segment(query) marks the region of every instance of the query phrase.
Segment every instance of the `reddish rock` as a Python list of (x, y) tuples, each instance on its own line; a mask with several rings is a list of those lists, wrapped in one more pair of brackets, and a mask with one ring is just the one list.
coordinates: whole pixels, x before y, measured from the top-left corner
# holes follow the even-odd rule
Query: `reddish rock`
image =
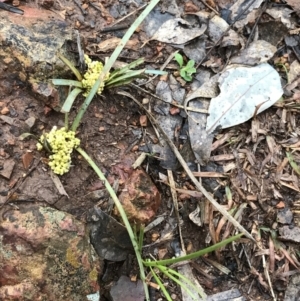
[(97, 279), (102, 263), (97, 259), (94, 249), (90, 244), (88, 235), (84, 224), (76, 220), (70, 215), (54, 209), (31, 204), (19, 205), (19, 211), (7, 206), (0, 224), (0, 300), (28, 300), (32, 301), (45, 300), (54, 300), (58, 301), (67, 300), (78, 301), (87, 300), (86, 295), (99, 291)]
[[(15, 78), (31, 85), (31, 90), (37, 94), (40, 99), (44, 100), (49, 107), (59, 109), (60, 99), (65, 99), (65, 89), (61, 89), (57, 90), (52, 83), (52, 78), (67, 78), (70, 74), (70, 70), (61, 61), (57, 56), (57, 52), (61, 53), (72, 61), (73, 59), (67, 51), (65, 45), (67, 41), (72, 40), (72, 30), (68, 28), (67, 24), (58, 14), (44, 9), (32, 8), (28, 5), (19, 8), (24, 9), (24, 15), (19, 15), (0, 10), (0, 18), (1, 22), (0, 33), (0, 82), (9, 80), (10, 84)], [(1, 114), (5, 114), (7, 110), (3, 108)]]
[(138, 280), (137, 282), (132, 282), (129, 278), (125, 276), (121, 276), (117, 283), (112, 287), (110, 293), (112, 301), (143, 301), (145, 298), (144, 290), (142, 281)]
[[(142, 170), (134, 170), (130, 176), (126, 181), (124, 185), (124, 188), (119, 196), (119, 199), (123, 206), (123, 207), (127, 214), (129, 220), (138, 224), (148, 224), (155, 216), (158, 209), (160, 205), (161, 199), (160, 193), (147, 174)], [(118, 214), (116, 209), (114, 213)]]

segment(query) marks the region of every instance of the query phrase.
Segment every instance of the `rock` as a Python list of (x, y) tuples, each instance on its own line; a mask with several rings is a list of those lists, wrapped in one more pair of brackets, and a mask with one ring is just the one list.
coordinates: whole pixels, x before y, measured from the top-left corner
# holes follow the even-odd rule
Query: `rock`
[[(158, 209), (160, 205), (161, 199), (160, 193), (156, 187), (152, 182), (149, 176), (141, 169), (138, 169), (133, 171), (129, 178), (125, 181), (124, 188), (119, 196), (119, 199), (122, 204), (125, 211), (128, 217), (129, 221), (133, 222), (139, 225), (142, 224), (148, 224), (155, 216)], [(119, 214), (116, 208), (115, 210), (115, 214)]]
[(8, 124), (13, 125), (14, 121), (14, 118), (12, 118), (8, 116), (0, 116), (0, 119), (7, 123)]
[(0, 81), (9, 79), (23, 82), (30, 83), (33, 91), (52, 108), (58, 108), (60, 104), (60, 92), (51, 84), (51, 79), (56, 78), (69, 78), (71, 72), (57, 56), (56, 53), (60, 52), (71, 60), (73, 59), (67, 54), (66, 47), (67, 40), (72, 40), (72, 31), (67, 26), (66, 22), (58, 17), (58, 15), (50, 11), (31, 8), (27, 7), (23, 8), (25, 15), (21, 16), (0, 10), (0, 18), (1, 22), (0, 31)]
[(80, 301), (87, 300), (87, 295), (97, 293), (99, 289), (97, 278), (102, 265), (89, 241), (86, 229), (84, 224), (74, 219), (71, 215), (48, 207), (44, 207), (34, 204), (18, 205), (19, 210), (11, 209), (11, 207), (4, 207), (0, 224), (0, 300), (28, 300), (32, 301), (45, 300), (66, 301), (64, 300)]
[(284, 301), (295, 301), (299, 300), (300, 296), (300, 275), (293, 275), (290, 280), (289, 283), (289, 284), (285, 292), (285, 294)]
[(132, 282), (129, 278), (125, 276), (121, 276), (118, 281), (111, 289), (110, 293), (112, 301), (143, 301), (145, 297), (142, 281), (140, 279), (136, 282)]
[(4, 107), (1, 111), (0, 113), (3, 115), (6, 115), (10, 112), (8, 107)]
[(230, 289), (230, 290), (215, 294), (207, 297), (207, 301), (232, 301), (237, 300), (242, 301), (246, 301), (246, 298), (242, 296), (241, 292), (237, 289)]
[(280, 236), (279, 239), (291, 241), (298, 243), (300, 243), (300, 228), (295, 226), (296, 227), (291, 228), (288, 226), (284, 226), (280, 228), (279, 227), (279, 232)]
[(278, 211), (277, 216), (277, 221), (282, 224), (289, 224), (291, 223), (293, 219), (293, 215), (292, 211), (288, 208), (284, 208), (284, 209)]
[(33, 127), (36, 121), (36, 118), (35, 117), (31, 117), (26, 120), (25, 121), (25, 122), (29, 128), (30, 129)]
[(126, 228), (110, 216), (101, 210), (95, 207), (95, 208), (89, 210), (87, 216), (88, 226), (90, 230), (90, 236), (91, 242), (95, 249), (99, 257), (111, 261), (121, 261), (126, 259), (129, 253), (133, 253), (133, 247)]
[(0, 176), (2, 176), (7, 179), (9, 180), (13, 171), (13, 169), (15, 165), (15, 163), (13, 159), (9, 159), (4, 161), (3, 167), (0, 171)]

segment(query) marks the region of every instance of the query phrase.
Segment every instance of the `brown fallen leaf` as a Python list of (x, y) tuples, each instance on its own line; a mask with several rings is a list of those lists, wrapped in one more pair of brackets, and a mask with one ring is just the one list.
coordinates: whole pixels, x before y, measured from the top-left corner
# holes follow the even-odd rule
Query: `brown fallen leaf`
[(27, 153), (23, 154), (22, 159), (23, 166), (25, 170), (28, 170), (32, 163), (33, 159), (33, 153), (31, 152), (25, 152)]
[[(115, 37), (113, 37), (100, 43), (97, 46), (98, 49), (97, 52), (105, 52), (114, 50), (118, 45), (121, 40), (122, 39)], [(133, 40), (129, 40), (124, 47), (124, 48), (133, 50), (137, 50), (139, 46), (139, 40), (137, 39), (131, 39)]]

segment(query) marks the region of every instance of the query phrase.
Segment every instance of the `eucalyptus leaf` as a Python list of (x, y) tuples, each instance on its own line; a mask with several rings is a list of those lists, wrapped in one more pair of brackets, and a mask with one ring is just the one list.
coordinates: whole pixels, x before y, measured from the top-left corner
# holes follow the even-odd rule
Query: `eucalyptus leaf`
[(210, 101), (209, 111), (209, 115), (207, 118), (206, 131), (211, 134), (217, 127), (226, 128), (242, 123), (270, 107), (277, 101), (279, 100), (283, 93), (280, 77), (277, 71), (271, 66), (268, 64), (264, 63), (254, 67), (239, 67), (226, 70), (218, 79), (221, 93)]
[(286, 155), (291, 166), (295, 172), (299, 175), (300, 175), (300, 169), (296, 162), (295, 162), (291, 153), (290, 152), (286, 152)]

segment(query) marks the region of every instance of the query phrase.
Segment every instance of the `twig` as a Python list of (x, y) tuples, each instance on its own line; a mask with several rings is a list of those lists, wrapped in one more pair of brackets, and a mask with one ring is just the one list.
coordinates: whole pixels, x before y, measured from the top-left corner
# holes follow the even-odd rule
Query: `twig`
[(74, 2), (78, 7), (83, 15), (87, 15), (87, 13), (82, 7), (80, 2), (78, 1), (80, 0), (73, 0)]
[(161, 127), (156, 121), (154, 117), (144, 108), (142, 104), (130, 94), (124, 91), (119, 91), (118, 94), (126, 96), (132, 99), (139, 107), (145, 111), (148, 117), (152, 122), (156, 124), (156, 126), (160, 131), (164, 138), (167, 142), (177, 158), (180, 163), (191, 180), (200, 192), (202, 192), (205, 197), (209, 200), (211, 204), (237, 228), (246, 236), (253, 241), (255, 241), (251, 234), (239, 223), (215, 200), (213, 198), (201, 184), (197, 180), (181, 155), (174, 144)]
[(79, 63), (80, 69), (81, 71), (85, 70), (86, 67), (84, 57), (84, 53), (81, 46), (80, 34), (79, 34), (78, 30), (75, 30), (75, 32), (77, 39), (77, 44), (79, 59)]
[(185, 255), (186, 253), (186, 252), (182, 236), (182, 232), (181, 230), (179, 212), (177, 195), (174, 178), (173, 175), (172, 170), (167, 170), (168, 177), (171, 190), (171, 193), (173, 201), (174, 209), (178, 225), (178, 230), (181, 246), (181, 250), (182, 250)]
[(133, 11), (120, 19), (113, 23), (111, 26), (112, 27), (126, 19), (130, 16), (134, 14), (140, 10), (146, 7), (147, 5), (147, 3), (142, 6)]
[(214, 8), (207, 4), (205, 0), (200, 0), (204, 5), (218, 15), (219, 15), (219, 12), (214, 9)]
[(100, 8), (96, 6), (93, 2), (89, 1), (89, 5), (90, 5), (96, 10), (100, 12), (102, 12)]
[(150, 92), (142, 88), (141, 87), (131, 83), (131, 84), (128, 85), (138, 90), (147, 94), (156, 99), (169, 104), (176, 107), (183, 109), (185, 108), (186, 110), (201, 113), (208, 114), (208, 110), (195, 108), (193, 107), (185, 107), (184, 105), (180, 105), (174, 102), (171, 102), (171, 103), (165, 100)]
[(114, 31), (127, 29), (129, 26), (128, 24), (124, 24), (124, 25), (111, 26), (103, 28), (103, 29), (99, 31), (102, 33), (108, 32), (112, 32)]
[(250, 43), (256, 27), (257, 27), (258, 23), (266, 9), (267, 8), (268, 0), (266, 0), (264, 3), (263, 7), (262, 8), (258, 17), (257, 18), (255, 23), (253, 27), (246, 43), (245, 48), (249, 48), (248, 47)]
[[(165, 62), (160, 68), (160, 69), (158, 70), (163, 71), (165, 68), (173, 58), (175, 55), (175, 54), (179, 52), (179, 50), (178, 50), (173, 53), (171, 53)], [(158, 75), (158, 74), (148, 80), (147, 82), (140, 84), (140, 86), (143, 85), (145, 85), (149, 83), (155, 79)]]

